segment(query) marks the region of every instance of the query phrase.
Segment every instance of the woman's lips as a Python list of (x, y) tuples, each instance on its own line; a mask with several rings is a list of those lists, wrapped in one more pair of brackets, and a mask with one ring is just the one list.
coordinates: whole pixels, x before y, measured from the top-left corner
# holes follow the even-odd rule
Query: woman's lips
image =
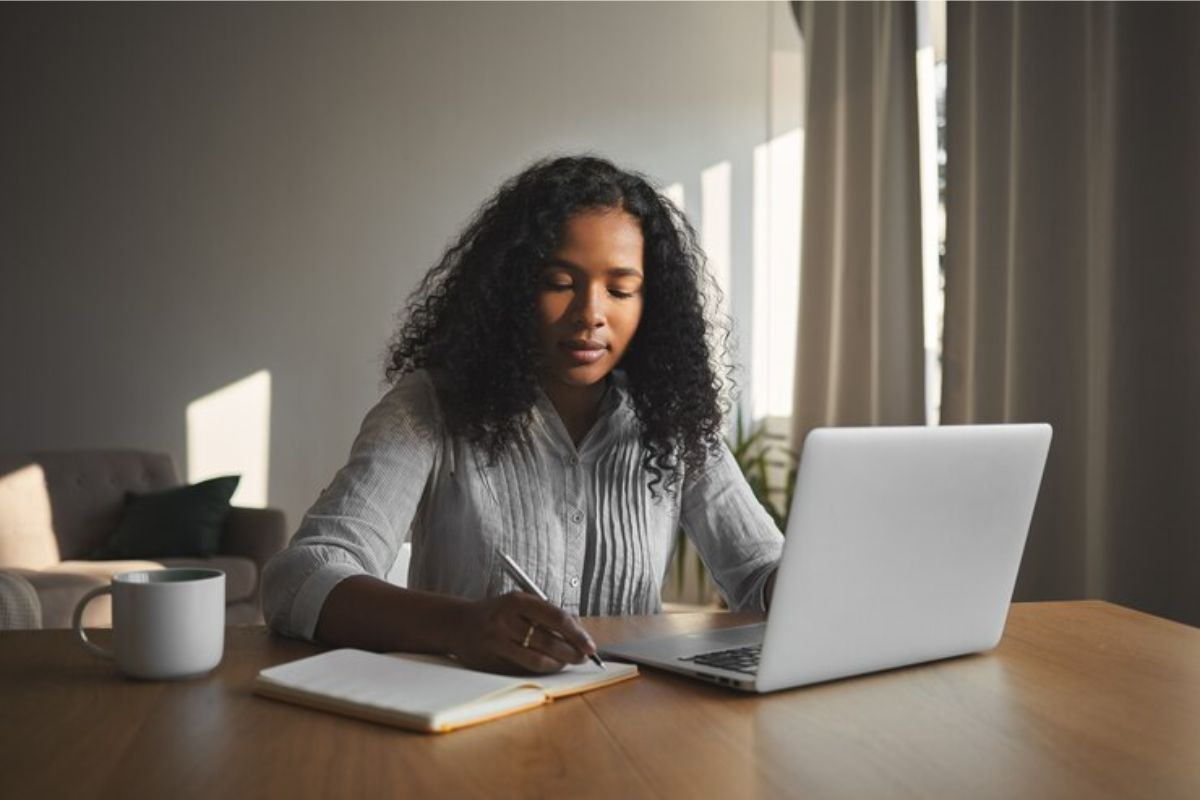
[(582, 342), (576, 341), (560, 342), (559, 346), (570, 359), (580, 364), (590, 364), (600, 359), (605, 354), (607, 347), (604, 343), (592, 340)]

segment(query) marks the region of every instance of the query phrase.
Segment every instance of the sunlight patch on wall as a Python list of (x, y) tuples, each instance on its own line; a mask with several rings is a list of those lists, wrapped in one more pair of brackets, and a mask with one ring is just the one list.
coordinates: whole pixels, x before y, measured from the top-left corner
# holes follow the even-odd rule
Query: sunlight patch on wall
[(701, 174), (701, 246), (707, 256), (709, 271), (723, 295), (718, 312), (728, 317), (730, 300), (732, 247), (732, 167), (730, 161), (723, 161), (703, 170)]
[(790, 417), (793, 409), (793, 388), (800, 284), (799, 279), (800, 239), (798, 222), (801, 218), (803, 131), (795, 128), (754, 149), (753, 256), (753, 290), (751, 378), (751, 416), (757, 420), (767, 417)]
[(235, 505), (264, 508), (267, 504), (270, 433), (271, 381), (270, 371), (262, 370), (189, 403), (186, 411), (187, 429), (187, 471), (189, 484), (221, 475), (240, 474), (241, 479), (232, 500)]

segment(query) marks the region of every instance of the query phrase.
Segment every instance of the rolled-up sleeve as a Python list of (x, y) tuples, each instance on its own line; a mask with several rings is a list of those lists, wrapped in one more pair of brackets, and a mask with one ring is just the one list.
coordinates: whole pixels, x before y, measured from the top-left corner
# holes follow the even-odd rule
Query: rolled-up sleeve
[(403, 544), (439, 454), (442, 429), (433, 386), (423, 371), (405, 376), (365, 417), (347, 462), (309, 510), (287, 548), (271, 558), (262, 575), (263, 612), (269, 626), (281, 634), (313, 640), (322, 607), (330, 591), (344, 578), (363, 573), (384, 578)]
[(681, 524), (698, 551), (730, 608), (734, 610), (765, 610), (764, 599), (765, 584), (778, 563), (783, 548), (783, 536), (755, 496), (728, 447), (723, 444), (702, 470), (685, 476), (681, 500)]

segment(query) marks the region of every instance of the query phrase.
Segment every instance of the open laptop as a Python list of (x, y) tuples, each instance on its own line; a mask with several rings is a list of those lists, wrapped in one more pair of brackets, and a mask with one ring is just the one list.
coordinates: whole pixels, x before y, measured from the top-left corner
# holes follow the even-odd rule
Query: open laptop
[(766, 692), (991, 649), (1000, 642), (1050, 443), (1051, 427), (1044, 424), (816, 429), (806, 437), (770, 611), (766, 623), (603, 646), (603, 655), (674, 671), (746, 691)]

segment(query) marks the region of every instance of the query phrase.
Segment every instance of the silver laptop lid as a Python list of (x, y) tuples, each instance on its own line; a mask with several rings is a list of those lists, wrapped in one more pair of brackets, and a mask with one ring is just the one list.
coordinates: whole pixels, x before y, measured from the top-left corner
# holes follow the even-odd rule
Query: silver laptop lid
[(756, 683), (759, 692), (989, 649), (996, 645), (1002, 633), (1051, 438), (1050, 425), (1019, 425), (816, 429), (806, 438), (787, 530), (787, 541), (776, 586)]

